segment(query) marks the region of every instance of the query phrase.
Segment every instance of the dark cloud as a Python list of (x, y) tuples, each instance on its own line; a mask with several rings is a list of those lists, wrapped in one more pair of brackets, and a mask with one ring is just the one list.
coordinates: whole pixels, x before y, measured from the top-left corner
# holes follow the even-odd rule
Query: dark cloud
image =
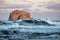
[(60, 4), (56, 3), (48, 3), (48, 4), (44, 6), (49, 9), (54, 9), (59, 10), (60, 8)]

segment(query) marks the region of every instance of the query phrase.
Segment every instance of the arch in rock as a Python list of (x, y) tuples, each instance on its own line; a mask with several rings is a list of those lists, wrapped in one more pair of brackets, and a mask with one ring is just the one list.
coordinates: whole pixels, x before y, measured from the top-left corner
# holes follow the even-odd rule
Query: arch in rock
[(9, 20), (14, 21), (21, 19), (22, 20), (28, 20), (32, 19), (32, 18), (29, 12), (20, 10), (15, 10), (11, 12), (9, 18)]

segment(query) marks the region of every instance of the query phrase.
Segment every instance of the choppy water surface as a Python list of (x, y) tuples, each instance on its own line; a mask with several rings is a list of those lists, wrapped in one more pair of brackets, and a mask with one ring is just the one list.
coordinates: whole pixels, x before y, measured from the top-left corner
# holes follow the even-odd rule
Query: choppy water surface
[(28, 23), (24, 23), (22, 24), (19, 22), (20, 23), (16, 22), (7, 21), (5, 22), (6, 21), (2, 22), (0, 20), (0, 40), (60, 40), (60, 22), (54, 22), (50, 24), (56, 24), (54, 26), (46, 25), (37, 25), (33, 24), (33, 25)]

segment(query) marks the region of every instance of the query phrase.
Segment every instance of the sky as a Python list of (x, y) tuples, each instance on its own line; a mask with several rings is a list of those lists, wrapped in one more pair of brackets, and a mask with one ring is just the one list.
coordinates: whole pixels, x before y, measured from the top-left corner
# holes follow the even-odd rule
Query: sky
[(9, 16), (11, 12), (12, 11), (16, 9), (23, 10), (31, 12), (30, 13), (33, 17), (34, 18), (39, 19), (48, 18), (52, 20), (60, 20), (60, 0), (0, 0), (0, 20), (8, 20)]

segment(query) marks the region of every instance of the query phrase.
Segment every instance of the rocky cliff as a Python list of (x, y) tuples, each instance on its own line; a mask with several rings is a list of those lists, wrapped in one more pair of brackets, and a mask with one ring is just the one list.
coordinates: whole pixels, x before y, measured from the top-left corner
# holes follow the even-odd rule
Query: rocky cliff
[(10, 21), (15, 21), (20, 19), (23, 20), (31, 20), (32, 18), (29, 12), (21, 10), (15, 10), (11, 12), (9, 18)]

